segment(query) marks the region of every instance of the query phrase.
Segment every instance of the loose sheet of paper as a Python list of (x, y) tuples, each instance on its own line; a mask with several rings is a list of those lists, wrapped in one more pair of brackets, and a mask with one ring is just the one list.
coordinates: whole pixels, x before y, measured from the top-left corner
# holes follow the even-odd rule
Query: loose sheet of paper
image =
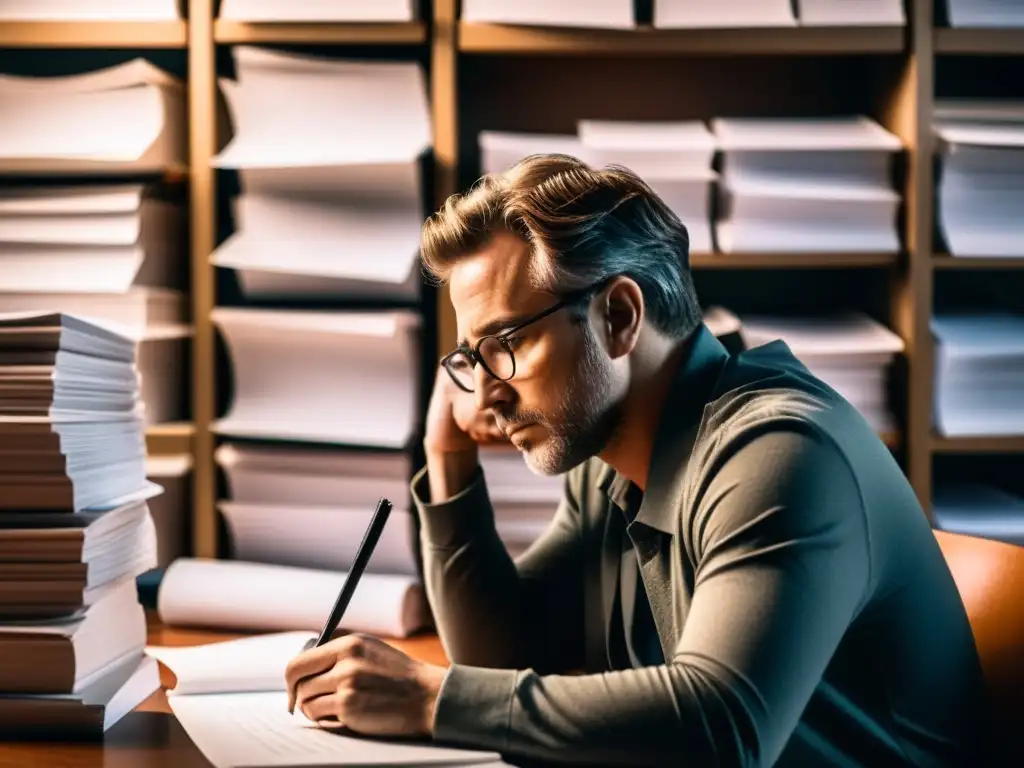
[(284, 691), (168, 697), (170, 707), (194, 743), (217, 768), (262, 768), (272, 766), (303, 766), (354, 765), (367, 766), (492, 765), (501, 759), (497, 753), (436, 747), (429, 744), (402, 743), (344, 735), (319, 728), (300, 715), (290, 715), (287, 710), (287, 695)]

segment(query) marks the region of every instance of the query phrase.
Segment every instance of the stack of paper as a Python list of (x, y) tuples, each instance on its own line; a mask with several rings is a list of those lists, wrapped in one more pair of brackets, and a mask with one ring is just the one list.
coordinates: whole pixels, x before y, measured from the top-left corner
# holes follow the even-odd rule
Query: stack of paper
[(812, 374), (836, 391), (856, 408), (878, 433), (892, 431), (895, 426), (888, 400), (888, 370), (896, 355), (904, 352), (903, 340), (883, 325), (859, 312), (823, 317), (776, 317), (741, 315), (741, 333), (748, 348), (756, 347), (776, 341), (783, 341)]
[(903, 0), (857, 0), (853, 3), (848, 0), (797, 0), (800, 25), (806, 26), (905, 26), (906, 18), (903, 6)]
[(563, 476), (547, 476), (535, 474), (528, 466), (519, 452), (510, 446), (481, 447), (480, 461), (489, 496), (493, 506), (498, 534), (513, 559), (524, 553), (549, 525), (562, 497), (564, 481)]
[[(393, 509), (368, 566), (366, 579), (373, 574), (418, 575), (414, 551), (415, 527), (409, 504), (410, 459), (406, 454), (386, 452), (375, 453), (346, 449), (226, 444), (215, 455), (227, 478), (231, 500), (219, 503), (229, 529), (234, 557), (240, 560), (343, 571), (351, 567), (359, 545), (381, 496), (392, 502)], [(372, 580), (363, 582), (365, 589), (372, 589)]]
[(178, 0), (0, 0), (0, 19), (9, 20), (94, 21), (161, 21), (178, 19), (182, 15)]
[(247, 437), (343, 444), (368, 447), (406, 448), (418, 422), (419, 356), (418, 348), (419, 316), (411, 312), (347, 312), (275, 311), (252, 308), (216, 308), (211, 315), (225, 340), (233, 371), (233, 393), (229, 413), (214, 426), (219, 434)]
[(668, 122), (627, 122), (596, 120), (582, 120), (578, 126), (579, 137), (593, 164), (603, 166), (614, 164), (624, 166), (643, 178), (682, 221), (688, 230), (690, 253), (710, 253), (712, 249), (710, 202), (713, 182), (717, 175), (712, 167), (716, 146), (714, 137), (702, 121)]
[(432, 766), (506, 765), (497, 753), (446, 747), (406, 740), (366, 739), (318, 728), (299, 712), (288, 714), (285, 674), (289, 662), (301, 652), (306, 642), (317, 635), (310, 632), (283, 632), (191, 647), (148, 647), (147, 653), (171, 669), (177, 683), (168, 692), (168, 702), (178, 721), (214, 768), (263, 765), (296, 766)]
[(71, 315), (26, 313), (0, 315), (0, 532), (0, 733), (52, 737), (102, 732), (160, 686), (156, 666), (142, 658), (146, 634), (144, 611), (138, 601), (135, 578), (156, 564), (156, 533), (146, 502), (161, 491), (145, 478), (145, 449), (131, 339)]
[(1024, 545), (1024, 498), (990, 485), (973, 482), (945, 482), (937, 485), (933, 495), (933, 516), (935, 528), (949, 532), (996, 540), (1018, 545)]
[(478, 135), (478, 141), (481, 157), (481, 170), (482, 174), (501, 173), (529, 155), (542, 154), (561, 154), (570, 156), (590, 165), (595, 160), (577, 135), (481, 131)]
[(186, 300), (183, 293), (188, 234), (183, 204), (164, 197), (156, 186), (134, 183), (85, 183), (74, 186), (21, 186), (0, 190), (0, 312), (64, 311), (100, 323), (132, 337), (139, 345), (137, 360), (141, 379), (146, 425), (185, 418), (184, 375), (190, 328), (185, 324)]
[[(166, 571), (158, 592), (158, 612), (164, 624), (246, 631), (302, 630), (319, 632), (330, 613), (346, 577), (346, 572), (230, 560), (211, 560), (179, 558)], [(415, 578), (396, 574), (377, 574), (371, 577), (364, 575), (355, 591), (339, 629), (389, 637), (405, 637), (429, 626), (431, 620), (423, 587)]]
[(715, 150), (715, 139), (701, 121), (669, 122), (631, 122), (596, 120), (580, 120), (577, 127), (578, 135), (515, 133), (484, 131), (479, 134), (482, 170), (485, 174), (502, 172), (526, 156), (534, 154), (564, 154), (578, 159), (594, 168), (616, 165), (624, 166), (641, 177), (677, 215), (686, 227), (690, 238), (690, 253), (706, 253), (712, 251), (710, 202), (715, 173), (712, 167)]
[(742, 27), (751, 28), (796, 26), (797, 22), (790, 0), (731, 0), (724, 2), (717, 0), (654, 0), (654, 26), (664, 28), (719, 28)]
[(933, 316), (931, 327), (935, 342), (934, 369), (933, 417), (935, 429), (944, 436), (1024, 435), (1024, 316), (1005, 314), (961, 314)]
[(1015, 257), (1024, 255), (1024, 219), (1020, 214), (1020, 200), (1024, 192), (1024, 102), (941, 102), (936, 105), (935, 132), (942, 161), (937, 194), (937, 223), (950, 255), (968, 257)]
[(34, 77), (0, 74), (0, 171), (51, 173), (164, 171), (169, 166), (184, 164), (187, 156), (187, 132), (185, 122), (185, 91), (181, 81), (141, 58), (112, 67), (86, 73), (56, 77)]
[(468, 22), (478, 22), (558, 27), (597, 28), (631, 28), (635, 26), (633, 0), (462, 0), (461, 20)]
[(217, 167), (239, 170), (242, 193), (234, 202), (235, 233), (212, 255), (214, 264), (237, 270), (242, 290), (250, 299), (299, 297), (415, 300), (422, 282), (418, 261), (419, 238), (424, 216), (419, 159), (433, 143), (424, 75), (418, 63), (345, 61), (241, 46), (235, 49), (237, 81), (221, 80), (236, 134), (214, 162)]
[(283, 22), (327, 21), (332, 22), (401, 22), (415, 20), (416, 0), (374, 0), (370, 2), (363, 0), (303, 0), (299, 3), (286, 0), (221, 0), (219, 18), (244, 21)]
[(1017, 0), (946, 0), (948, 20), (951, 27), (978, 27), (982, 28), (1015, 27), (1024, 27), (1024, 5)]
[(866, 117), (843, 118), (795, 119), (723, 118), (712, 120), (712, 129), (723, 152), (719, 219), (715, 233), (720, 251), (729, 252), (896, 252), (900, 247), (896, 215), (901, 197), (893, 190), (890, 169), (893, 154), (902, 148), (900, 139)]

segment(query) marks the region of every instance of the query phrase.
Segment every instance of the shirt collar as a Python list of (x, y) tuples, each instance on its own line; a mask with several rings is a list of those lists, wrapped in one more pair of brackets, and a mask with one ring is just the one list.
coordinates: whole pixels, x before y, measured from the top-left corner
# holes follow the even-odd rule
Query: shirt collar
[(707, 403), (711, 400), (729, 353), (705, 325), (701, 323), (686, 342), (685, 356), (676, 372), (665, 400), (654, 441), (646, 491), (642, 492), (629, 480), (607, 465), (600, 483), (602, 489), (611, 501), (623, 511), (629, 521), (635, 520), (669, 535), (675, 532), (679, 512), (672, 503), (673, 489), (689, 457)]

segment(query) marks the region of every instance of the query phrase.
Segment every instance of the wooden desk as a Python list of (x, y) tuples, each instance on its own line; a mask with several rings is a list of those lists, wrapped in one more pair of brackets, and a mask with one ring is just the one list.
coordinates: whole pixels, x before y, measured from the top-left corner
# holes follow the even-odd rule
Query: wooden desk
[[(169, 709), (165, 692), (162, 688), (107, 732), (102, 742), (91, 743), (71, 742), (64, 743), (48, 742), (0, 742), (0, 768), (210, 768), (210, 764), (192, 743)], [(192, 646), (236, 638), (242, 634), (196, 630), (187, 630), (164, 627), (151, 616), (148, 641), (152, 645)], [(416, 659), (447, 666), (447, 661), (436, 636), (425, 636), (399, 640), (386, 640)], [(161, 666), (161, 680), (165, 688), (174, 686), (174, 676)]]

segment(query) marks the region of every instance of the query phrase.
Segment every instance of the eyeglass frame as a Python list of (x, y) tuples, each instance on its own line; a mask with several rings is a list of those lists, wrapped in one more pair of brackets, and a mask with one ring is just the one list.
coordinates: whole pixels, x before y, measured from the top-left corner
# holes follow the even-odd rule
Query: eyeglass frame
[[(474, 346), (460, 345), (442, 357), (441, 362), (449, 376), (458, 387), (469, 394), (475, 390), (466, 388), (458, 379), (449, 366), (451, 359), (459, 353), (465, 354), (470, 360), (480, 365), (488, 375), (498, 381), (508, 382), (516, 375), (516, 359), (514, 353), (507, 345), (508, 338), (522, 329), (539, 321), (564, 308), (569, 307), (603, 289), (615, 276), (611, 276), (603, 279), (587, 287), (564, 294), (562, 298), (554, 304), (541, 312), (528, 318), (512, 327), (495, 334), (489, 334), (480, 338)], [(499, 377), (489, 367), (480, 353), (481, 346), (489, 339), (496, 339), (512, 360), (512, 373), (506, 378)]]

